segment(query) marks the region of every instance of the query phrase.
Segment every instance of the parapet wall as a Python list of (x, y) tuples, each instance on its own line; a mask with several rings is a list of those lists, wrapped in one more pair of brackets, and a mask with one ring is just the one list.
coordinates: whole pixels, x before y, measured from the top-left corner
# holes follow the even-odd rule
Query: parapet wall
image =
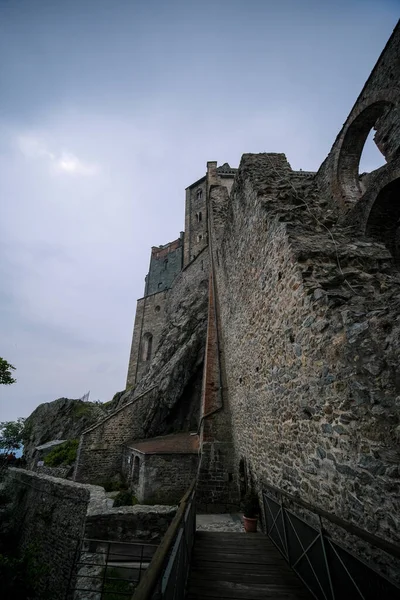
[(297, 178), (282, 155), (243, 155), (232, 194), (224, 229), (213, 241), (220, 256), (216, 271), (227, 389), (231, 409), (237, 466), (241, 458), (246, 458), (250, 473), (260, 488), (264, 482), (286, 490), (375, 534), (395, 542), (400, 540), (400, 517), (398, 509), (399, 461), (399, 435), (400, 276), (389, 253), (382, 245), (336, 225), (333, 234), (329, 228), (330, 213), (322, 203), (312, 179)]
[(145, 436), (143, 428), (144, 416), (152, 402), (156, 400), (157, 390), (153, 387), (149, 391), (130, 401), (105, 419), (82, 434), (78, 450), (74, 476), (74, 481), (97, 483), (104, 483), (120, 472), (122, 467), (123, 445), (132, 438), (140, 438)]
[(65, 598), (76, 552), (78, 545), (84, 534), (87, 511), (90, 505), (105, 509), (106, 501), (103, 488), (83, 485), (19, 469), (8, 469), (7, 486), (10, 487), (17, 527), (16, 535), (18, 537), (21, 550), (30, 551), (34, 557), (36, 564), (40, 565), (40, 573), (37, 577), (36, 586), (38, 597)]

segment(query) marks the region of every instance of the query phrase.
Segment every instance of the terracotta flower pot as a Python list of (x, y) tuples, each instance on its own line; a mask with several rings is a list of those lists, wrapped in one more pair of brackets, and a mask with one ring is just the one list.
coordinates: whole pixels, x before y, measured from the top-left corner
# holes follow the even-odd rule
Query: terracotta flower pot
[(258, 519), (256, 518), (251, 518), (243, 516), (243, 520), (245, 532), (248, 533), (257, 532), (257, 523)]

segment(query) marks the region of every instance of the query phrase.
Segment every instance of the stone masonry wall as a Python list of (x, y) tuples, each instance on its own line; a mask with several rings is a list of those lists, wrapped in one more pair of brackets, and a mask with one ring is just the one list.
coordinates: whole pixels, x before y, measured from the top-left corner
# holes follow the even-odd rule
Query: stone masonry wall
[(17, 525), (17, 533), (20, 549), (30, 551), (35, 558), (36, 563), (41, 566), (42, 573), (36, 578), (36, 590), (39, 598), (46, 597), (57, 599), (63, 599), (66, 593), (77, 546), (84, 533), (86, 515), (90, 503), (105, 508), (104, 490), (91, 486), (81, 485), (19, 469), (9, 469), (7, 483), (11, 490)]
[(146, 277), (145, 296), (159, 292), (170, 288), (174, 280), (181, 270), (183, 265), (183, 240), (180, 238), (175, 241), (159, 247), (152, 247), (149, 272)]
[[(374, 140), (388, 163), (394, 159), (400, 147), (400, 21), (377, 62), (336, 139), (328, 156), (320, 168), (318, 175), (318, 182), (322, 193), (332, 206), (341, 207), (348, 210), (356, 203), (361, 196), (364, 187), (360, 185), (358, 169), (360, 158), (365, 141), (371, 129), (375, 129)], [(368, 184), (373, 185), (375, 176), (381, 174), (379, 169), (374, 175), (368, 179)]]
[(223, 231), (213, 239), (220, 258), (216, 273), (227, 388), (231, 409), (237, 463), (244, 456), (257, 486), (269, 483), (298, 495), (305, 500), (356, 524), (366, 530), (392, 541), (400, 541), (399, 492), (399, 391), (400, 276), (384, 246), (337, 225), (333, 234), (329, 228), (332, 216), (322, 201), (312, 178), (300, 178), (291, 170), (283, 155), (244, 155), (234, 186)]
[[(185, 216), (184, 260), (184, 266), (186, 266), (208, 245), (207, 232), (206, 193), (206, 179), (205, 177), (196, 185), (192, 185), (186, 189)], [(200, 222), (198, 216), (201, 211), (202, 217)]]
[(172, 520), (176, 513), (176, 506), (147, 506), (135, 505), (137, 506), (112, 508), (105, 512), (89, 514), (86, 521), (85, 532), (85, 537), (95, 539), (114, 541), (133, 542), (138, 542), (142, 541), (154, 543), (159, 543), (167, 530)]
[(144, 502), (162, 504), (178, 504), (188, 489), (196, 475), (198, 464), (198, 454), (150, 454), (144, 456), (144, 466), (143, 470), (144, 480)]
[(168, 301), (168, 289), (145, 297), (138, 300), (137, 304), (130, 356), (128, 369), (127, 382), (127, 389), (135, 386), (136, 384), (147, 371), (151, 362), (143, 356), (144, 349), (143, 344), (144, 335), (152, 335), (152, 353), (153, 357), (159, 343), (162, 330), (165, 324), (166, 316), (166, 305)]
[(143, 424), (143, 416), (155, 400), (157, 390), (152, 387), (149, 391), (127, 403), (114, 413), (82, 434), (80, 440), (74, 474), (74, 481), (97, 483), (101, 484), (121, 472), (122, 466), (123, 446), (129, 439), (144, 437)]

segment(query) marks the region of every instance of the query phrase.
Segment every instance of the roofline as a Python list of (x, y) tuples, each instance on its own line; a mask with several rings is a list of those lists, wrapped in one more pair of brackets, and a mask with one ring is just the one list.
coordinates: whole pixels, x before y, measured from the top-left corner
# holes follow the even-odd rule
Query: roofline
[(189, 189), (195, 186), (200, 184), (200, 183), (206, 179), (206, 175), (204, 175), (204, 176), (195, 182), (185, 188), (185, 190)]

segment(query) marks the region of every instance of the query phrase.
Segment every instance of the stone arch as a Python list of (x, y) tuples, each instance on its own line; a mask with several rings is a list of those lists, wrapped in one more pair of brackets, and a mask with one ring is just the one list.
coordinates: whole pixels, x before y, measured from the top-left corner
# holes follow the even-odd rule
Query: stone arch
[(148, 361), (151, 359), (152, 353), (153, 335), (148, 332), (143, 335), (142, 342), (142, 361)]
[[(389, 90), (382, 90), (379, 94), (375, 94), (365, 98), (353, 112), (349, 121), (344, 127), (339, 139), (339, 147), (335, 163), (336, 181), (341, 203), (345, 205), (351, 205), (358, 201), (362, 195), (362, 189), (359, 178), (359, 163), (365, 143), (371, 130), (378, 124), (377, 130), (379, 130), (379, 120), (397, 105), (399, 101), (399, 92), (396, 88)], [(386, 155), (384, 148), (380, 147), (381, 152), (387, 160), (391, 158)]]
[(400, 231), (397, 224), (400, 218), (400, 155), (385, 167), (374, 179), (367, 191), (360, 200), (346, 216), (343, 222), (344, 226), (353, 227), (355, 231), (373, 238), (383, 243), (392, 255), (398, 267), (400, 267), (400, 254), (399, 237)]
[(400, 176), (390, 182), (380, 190), (370, 210), (366, 224), (366, 233), (371, 237), (385, 244), (385, 245), (392, 255), (398, 267), (400, 267)]
[(133, 459), (132, 468), (132, 475), (131, 479), (133, 484), (136, 485), (139, 483), (140, 467), (140, 460), (139, 458), (136, 454)]

